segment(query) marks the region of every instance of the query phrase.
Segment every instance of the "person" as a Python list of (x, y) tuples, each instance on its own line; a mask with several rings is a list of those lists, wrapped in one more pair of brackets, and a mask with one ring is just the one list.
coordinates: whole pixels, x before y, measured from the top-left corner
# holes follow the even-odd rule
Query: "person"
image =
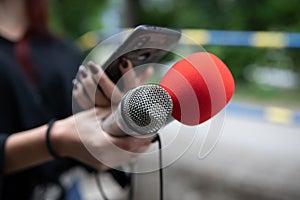
[[(46, 187), (50, 184), (59, 184), (58, 178), (65, 170), (78, 165), (98, 170), (103, 170), (129, 162), (131, 158), (125, 158), (121, 155), (111, 150), (113, 144), (125, 150), (135, 152), (143, 152), (148, 148), (151, 142), (151, 138), (135, 138), (130, 136), (121, 138), (113, 137), (101, 129), (99, 125), (111, 112), (110, 105), (112, 101), (110, 96), (115, 86), (95, 63), (89, 63), (91, 70), (81, 69), (79, 79), (73, 83), (81, 61), (81, 54), (71, 42), (53, 35), (47, 27), (47, 6), (45, 0), (0, 0), (0, 89), (1, 93), (0, 104), (0, 199), (44, 199), (43, 194), (37, 194), (38, 188)], [(90, 88), (91, 77), (99, 77), (99, 86), (103, 92), (97, 90), (96, 107), (88, 101), (89, 96), (82, 95), (84, 87)], [(97, 159), (87, 150), (86, 145), (92, 146), (94, 150), (106, 158), (112, 160), (109, 166)], [(84, 111), (72, 115), (72, 92), (73, 86), (75, 99)], [(123, 60), (120, 66), (120, 70), (124, 73), (133, 68), (129, 60)], [(138, 82), (127, 79), (128, 89)], [(119, 91), (120, 96), (124, 91)]]

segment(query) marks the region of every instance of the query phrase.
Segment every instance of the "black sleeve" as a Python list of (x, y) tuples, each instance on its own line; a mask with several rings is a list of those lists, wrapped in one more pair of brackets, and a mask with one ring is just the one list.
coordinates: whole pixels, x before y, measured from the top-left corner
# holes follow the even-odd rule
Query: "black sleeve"
[(0, 196), (2, 196), (3, 183), (4, 171), (4, 162), (5, 148), (5, 144), (7, 139), (9, 135), (7, 134), (0, 134)]

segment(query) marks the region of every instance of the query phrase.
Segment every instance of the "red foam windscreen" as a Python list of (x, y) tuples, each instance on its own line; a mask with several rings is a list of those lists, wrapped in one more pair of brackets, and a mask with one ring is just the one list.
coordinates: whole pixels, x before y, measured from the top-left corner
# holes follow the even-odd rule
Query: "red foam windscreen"
[(232, 97), (234, 92), (234, 80), (227, 66), (217, 57), (211, 53), (203, 52), (198, 52), (188, 56), (174, 64), (170, 70), (166, 74), (161, 81), (159, 85), (167, 90), (171, 97), (173, 102), (173, 107), (172, 116), (177, 120), (186, 125), (197, 125), (204, 122), (212, 117), (225, 107)]

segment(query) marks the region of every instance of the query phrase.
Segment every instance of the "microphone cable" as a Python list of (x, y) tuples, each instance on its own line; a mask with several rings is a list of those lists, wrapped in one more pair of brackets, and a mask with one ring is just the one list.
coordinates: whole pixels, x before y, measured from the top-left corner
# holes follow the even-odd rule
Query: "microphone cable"
[(94, 177), (96, 182), (97, 187), (101, 197), (102, 197), (103, 200), (109, 200), (104, 191), (101, 183), (100, 176), (98, 178), (97, 175), (100, 174), (101, 176), (101, 172), (96, 173), (98, 172), (94, 173)]
[[(156, 135), (152, 142), (153, 143), (157, 141), (158, 143), (158, 147), (159, 153), (158, 151), (159, 167), (159, 199), (162, 200), (164, 199), (164, 187), (163, 170), (162, 151), (162, 142), (160, 137), (159, 134), (156, 134)], [(97, 187), (101, 196), (103, 200), (109, 200), (103, 189), (103, 187), (101, 183), (100, 176), (98, 178), (97, 175), (98, 173), (94, 173), (94, 177), (96, 182)], [(133, 178), (131, 173), (131, 179), (130, 188), (129, 192), (128, 197), (129, 200), (133, 200)], [(102, 172), (98, 172), (100, 173)]]
[[(104, 191), (101, 181), (101, 176), (102, 172), (98, 172), (100, 171), (94, 173), (94, 178), (99, 192), (101, 197), (101, 199), (106, 200), (110, 200), (107, 196), (105, 192)], [(128, 200), (133, 200), (133, 177), (131, 173), (129, 173), (128, 176), (130, 179), (130, 186), (128, 194)], [(132, 163), (129, 165), (132, 171), (133, 168), (133, 164)]]
[(160, 137), (159, 134), (156, 134), (156, 136), (152, 142), (153, 142), (153, 143), (157, 141), (158, 143), (159, 156), (158, 154), (159, 157), (158, 160), (159, 158), (159, 199), (161, 200), (165, 199), (163, 198), (164, 196), (164, 186), (163, 173), (163, 169), (162, 152), (162, 142)]

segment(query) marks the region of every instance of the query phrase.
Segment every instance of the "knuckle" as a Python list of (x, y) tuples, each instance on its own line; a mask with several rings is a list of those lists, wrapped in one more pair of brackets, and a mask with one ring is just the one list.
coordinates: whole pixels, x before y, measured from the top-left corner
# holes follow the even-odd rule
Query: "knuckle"
[(90, 87), (94, 85), (93, 81), (91, 80), (93, 79), (87, 78), (86, 78), (82, 80), (83, 85)]
[(82, 93), (78, 91), (74, 91), (73, 93), (73, 97), (76, 99), (77, 99), (81, 98), (83, 94)]

